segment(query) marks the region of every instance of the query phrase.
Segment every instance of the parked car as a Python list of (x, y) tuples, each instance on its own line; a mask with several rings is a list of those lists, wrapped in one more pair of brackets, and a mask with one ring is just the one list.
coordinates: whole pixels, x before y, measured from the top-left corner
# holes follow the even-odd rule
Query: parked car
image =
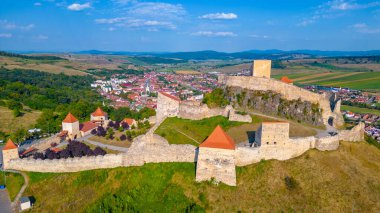
[(6, 187), (6, 185), (0, 185), (0, 190), (3, 189), (7, 188)]

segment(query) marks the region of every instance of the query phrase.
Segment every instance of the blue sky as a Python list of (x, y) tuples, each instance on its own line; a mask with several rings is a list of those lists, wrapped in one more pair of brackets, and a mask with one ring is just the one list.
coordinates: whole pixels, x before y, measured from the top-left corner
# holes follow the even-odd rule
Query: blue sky
[(305, 0), (193, 0), (182, 1), (166, 0), (161, 1), (123, 0), (111, 0), (107, 1), (97, 0), (0, 0), (0, 49), (5, 50), (28, 51), (73, 51), (94, 49), (101, 50), (124, 51), (194, 51), (198, 50), (237, 51), (255, 49), (280, 49), (285, 50), (306, 49), (329, 50), (367, 50), (380, 49), (380, 1), (356, 0), (333, 0), (329, 1)]

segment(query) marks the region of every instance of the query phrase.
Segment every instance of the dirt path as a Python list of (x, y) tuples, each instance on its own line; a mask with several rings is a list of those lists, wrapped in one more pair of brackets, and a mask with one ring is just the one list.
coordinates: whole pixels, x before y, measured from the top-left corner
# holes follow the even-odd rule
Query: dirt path
[(29, 178), (24, 172), (13, 170), (5, 170), (3, 171), (8, 172), (20, 174), (22, 175), (24, 179), (24, 183), (14, 200), (11, 205), (13, 210), (13, 212), (17, 212), (19, 201), (24, 192), (26, 188), (29, 184)]

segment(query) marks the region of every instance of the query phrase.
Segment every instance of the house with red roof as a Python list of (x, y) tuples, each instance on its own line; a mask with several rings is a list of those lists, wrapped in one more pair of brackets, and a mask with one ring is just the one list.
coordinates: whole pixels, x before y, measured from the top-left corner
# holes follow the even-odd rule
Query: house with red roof
[(136, 120), (135, 120), (131, 118), (126, 118), (121, 122), (123, 122), (127, 123), (130, 128), (134, 125), (136, 127), (137, 127), (137, 123)]
[(201, 181), (211, 180), (214, 179), (215, 181), (222, 182), (228, 185), (236, 186), (235, 158), (235, 143), (233, 139), (218, 125), (214, 130), (209, 136), (203, 143), (199, 145), (196, 173), (196, 181), (200, 182)]

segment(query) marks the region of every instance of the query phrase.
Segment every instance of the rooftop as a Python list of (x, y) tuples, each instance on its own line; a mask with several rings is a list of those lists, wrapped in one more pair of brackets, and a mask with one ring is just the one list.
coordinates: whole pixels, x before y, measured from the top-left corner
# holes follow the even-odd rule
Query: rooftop
[(76, 117), (75, 119), (75, 116), (74, 116), (69, 112), (65, 119), (62, 121), (65, 123), (73, 123), (78, 121)]
[(6, 144), (3, 148), (3, 150), (17, 149), (18, 148), (16, 144), (10, 139), (9, 138)]
[(107, 114), (107, 113), (103, 111), (100, 107), (98, 107), (95, 112), (92, 113), (92, 116), (106, 116)]
[(160, 92), (161, 94), (174, 100), (180, 102), (181, 100), (177, 97), (164, 92)]
[(235, 143), (233, 139), (218, 125), (205, 141), (201, 144), (198, 146), (201, 147), (214, 148), (225, 149), (229, 149), (234, 150), (235, 148)]

